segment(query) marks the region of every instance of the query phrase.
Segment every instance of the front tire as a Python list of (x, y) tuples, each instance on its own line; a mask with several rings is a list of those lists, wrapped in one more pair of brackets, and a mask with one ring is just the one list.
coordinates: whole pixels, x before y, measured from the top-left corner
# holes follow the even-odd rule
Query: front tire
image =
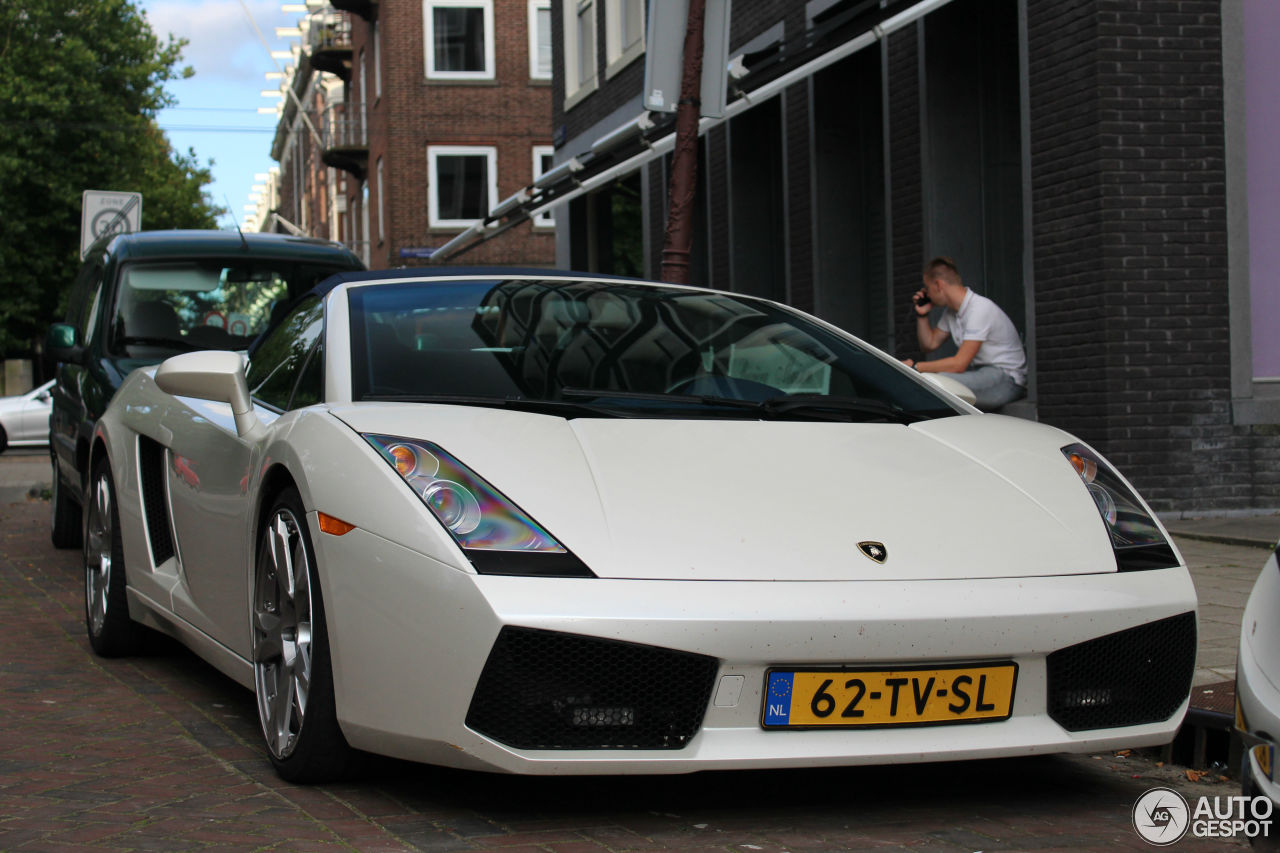
[(120, 524), (113, 481), (108, 462), (103, 458), (95, 464), (87, 503), (84, 539), (85, 601), (86, 624), (89, 641), (96, 654), (105, 657), (125, 656), (137, 652), (140, 646), (143, 628), (129, 617), (127, 602), (125, 564), (122, 549)]
[(255, 692), (261, 726), (271, 760), (279, 775), (290, 782), (313, 783), (337, 780), (349, 771), (354, 756), (337, 723), (328, 639), (314, 553), (300, 496), (292, 487), (276, 498), (259, 533), (251, 612)]
[(51, 538), (53, 546), (60, 549), (72, 549), (82, 547), (82, 534), (81, 527), (82, 513), (81, 508), (73, 499), (62, 482), (56, 457), (52, 457), (51, 502)]

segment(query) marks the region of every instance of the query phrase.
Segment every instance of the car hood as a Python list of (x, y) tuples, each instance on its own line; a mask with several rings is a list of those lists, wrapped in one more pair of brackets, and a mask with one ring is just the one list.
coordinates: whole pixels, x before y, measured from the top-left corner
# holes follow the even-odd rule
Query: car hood
[[(563, 418), (509, 411), (451, 406), (366, 403), (331, 409), (355, 430), (433, 441), (494, 485), (603, 577), (702, 580), (903, 580), (1055, 575), (1116, 571), (1112, 548), (1095, 506), (1059, 448), (1075, 440), (1064, 432), (1036, 423), (992, 415), (955, 416), (911, 425), (709, 420)], [(859, 546), (882, 550), (888, 557), (878, 563)]]

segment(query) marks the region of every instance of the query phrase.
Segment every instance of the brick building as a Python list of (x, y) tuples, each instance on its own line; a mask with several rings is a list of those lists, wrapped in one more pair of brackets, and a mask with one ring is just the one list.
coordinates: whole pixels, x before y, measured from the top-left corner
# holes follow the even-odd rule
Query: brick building
[[(908, 300), (928, 256), (956, 257), (967, 283), (1000, 303), (1022, 331), (1030, 359), (1029, 394), (1021, 413), (1073, 431), (1109, 455), (1160, 512), (1243, 512), (1280, 507), (1280, 337), (1269, 332), (1280, 294), (1270, 276), (1280, 245), (1266, 230), (1280, 212), (1280, 159), (1271, 130), (1280, 130), (1280, 68), (1269, 45), (1280, 32), (1280, 4), (1231, 0), (757, 0), (733, 4), (729, 40), (733, 69), (725, 118), (702, 121), (693, 272), (695, 283), (779, 299), (809, 310), (900, 356), (918, 356)], [(648, 0), (553, 0), (551, 33), (557, 61), (551, 94), (556, 167), (511, 219), (556, 207), (558, 264), (608, 272), (656, 274), (660, 266), (673, 122), (643, 107), (643, 22)]]
[[(309, 3), (292, 72), (285, 83), (298, 96), (285, 101), (272, 152), (278, 163), (278, 217), (263, 217), (263, 226), (336, 239), (352, 246), (373, 269), (420, 264), (436, 249), (482, 218), (502, 199), (531, 183), (551, 163), (549, 0), (343, 0), (329, 4)], [(554, 259), (554, 226), (550, 217), (540, 217), (470, 254), (466, 263), (549, 265)]]

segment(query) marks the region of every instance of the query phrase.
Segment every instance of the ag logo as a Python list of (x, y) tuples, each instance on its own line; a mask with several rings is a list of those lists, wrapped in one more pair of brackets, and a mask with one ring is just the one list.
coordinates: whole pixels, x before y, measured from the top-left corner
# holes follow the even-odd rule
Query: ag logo
[(1166, 846), (1176, 843), (1185, 835), (1189, 827), (1191, 814), (1187, 802), (1183, 796), (1170, 788), (1159, 787), (1148, 790), (1135, 802), (1132, 812), (1132, 823), (1138, 834), (1148, 843), (1158, 846)]
[(863, 541), (858, 543), (858, 547), (864, 555), (876, 562), (882, 564), (886, 562), (887, 558), (887, 550), (883, 543), (872, 541)]

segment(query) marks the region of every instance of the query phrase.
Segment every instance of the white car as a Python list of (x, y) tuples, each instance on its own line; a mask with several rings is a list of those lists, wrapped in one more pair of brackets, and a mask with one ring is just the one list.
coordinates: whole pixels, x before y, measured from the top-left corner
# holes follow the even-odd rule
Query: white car
[(51, 389), (54, 383), (50, 381), (22, 395), (0, 398), (0, 453), (9, 447), (44, 446), (49, 444), (49, 417), (51, 409)]
[[(1243, 615), (1236, 673), (1236, 728), (1245, 746), (1241, 771), (1243, 793), (1247, 796), (1266, 796), (1274, 803), (1273, 808), (1280, 808), (1280, 785), (1276, 781), (1275, 766), (1277, 744), (1280, 740), (1280, 567), (1279, 546), (1266, 562), (1247, 601)], [(1274, 848), (1280, 841), (1273, 837), (1268, 840)]]
[(732, 293), (549, 271), (445, 270), (338, 274), (290, 310), (248, 353), (187, 353), (130, 376), (95, 429), (86, 520), (86, 612), (91, 645), (106, 656), (135, 649), (141, 624), (167, 632), (255, 693), (268, 752), (283, 777), (303, 782), (340, 776), (355, 750), (456, 767), (533, 774), (647, 773), (925, 761), (1097, 750), (1167, 743), (1185, 715), (1196, 654), (1196, 597), (1184, 562), (1147, 506), (1099, 454), (1069, 434), (1035, 422), (979, 413), (937, 384), (844, 332), (788, 307)]

